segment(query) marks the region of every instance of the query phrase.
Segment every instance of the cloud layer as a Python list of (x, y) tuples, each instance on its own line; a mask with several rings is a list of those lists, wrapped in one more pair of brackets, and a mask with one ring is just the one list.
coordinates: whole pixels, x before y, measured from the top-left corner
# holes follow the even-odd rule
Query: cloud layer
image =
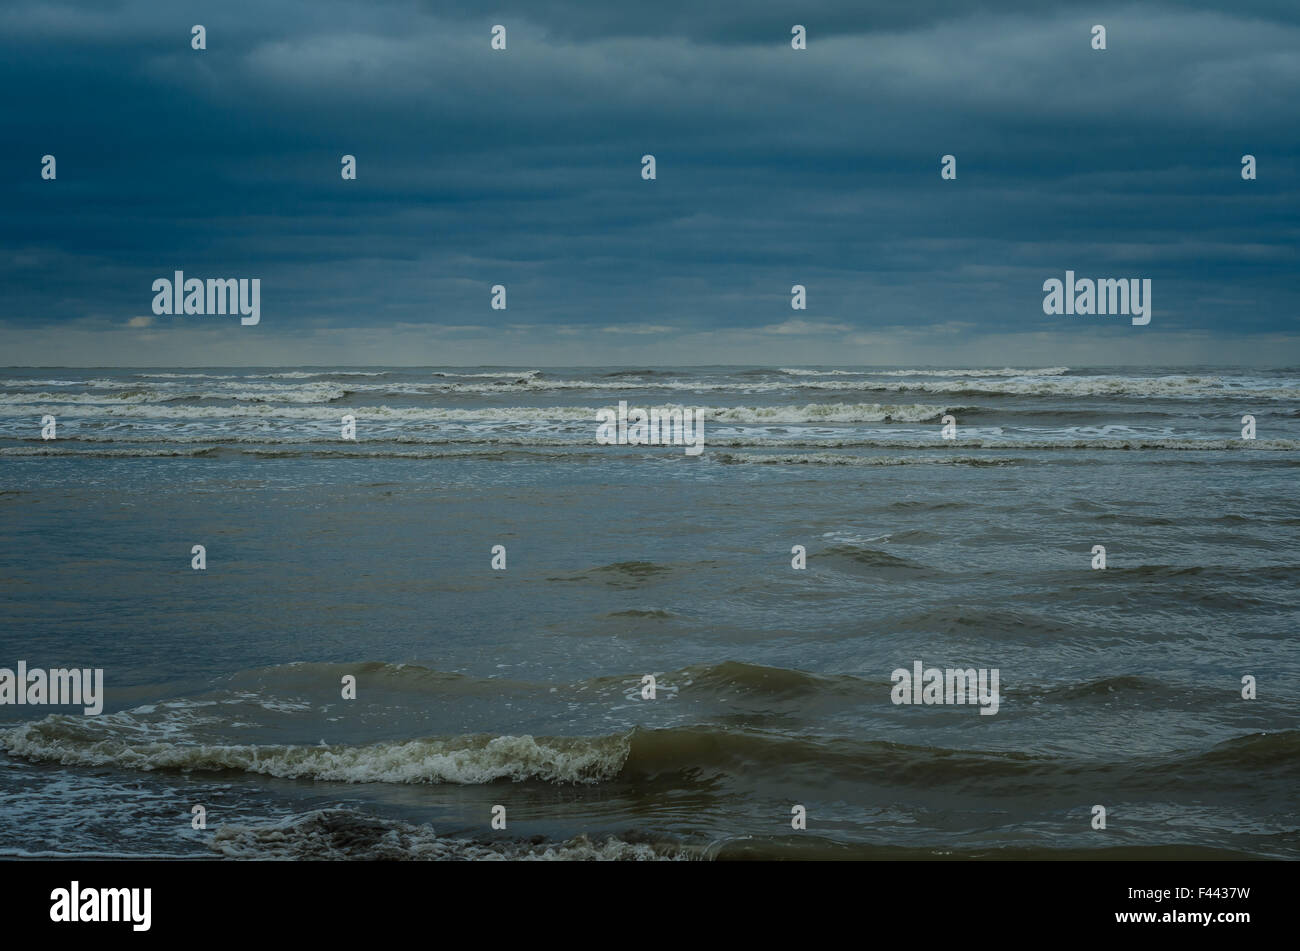
[[(0, 226), (0, 340), (13, 363), (263, 364), (289, 362), (350, 363), (754, 363), (1299, 363), (1295, 103), (1300, 97), (1300, 7), (1287, 3), (1101, 5), (1081, 16), (1070, 4), (842, 3), (717, 5), (536, 2), (479, 13), (474, 4), (291, 2), (157, 3), (18, 3), (0, 10), (0, 77), (14, 94), (1, 163), (7, 208)], [(1043, 315), (1041, 283), (1070, 269), (1087, 276), (1152, 278), (1154, 314), (1150, 327)], [(180, 269), (193, 276), (262, 278), (262, 324), (150, 316), (151, 281)], [(508, 311), (489, 309), (489, 287), (508, 286)], [(1258, 157), (1259, 181), (1241, 181), (1241, 154)], [(491, 24), (507, 25), (508, 50), (489, 49)], [(808, 287), (808, 310), (790, 310), (791, 284)], [(792, 23), (807, 26), (808, 50), (790, 49)], [(957, 181), (940, 180), (941, 155), (957, 156)], [(1091, 24), (1107, 26), (1107, 50), (1090, 49)], [(340, 179), (342, 154), (357, 156), (358, 180)], [(43, 154), (57, 156), (58, 180), (40, 180)], [(193, 23), (207, 27), (207, 51), (189, 48)], [(640, 157), (656, 156), (658, 180), (642, 181)]]

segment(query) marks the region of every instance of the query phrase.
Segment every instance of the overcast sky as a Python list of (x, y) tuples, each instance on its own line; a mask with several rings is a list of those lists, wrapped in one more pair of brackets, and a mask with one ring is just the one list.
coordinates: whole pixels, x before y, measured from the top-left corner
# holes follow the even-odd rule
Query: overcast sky
[[(964, 0), (596, 3), (541, 0), (510, 4), (266, 0), (7, 2), (0, 9), (0, 82), (6, 91), (0, 229), (0, 363), (28, 365), (523, 364), (925, 364), (929, 365), (1300, 364), (1297, 148), (1300, 108), (1300, 4), (1290, 0), (1128, 5)], [(245, 327), (235, 317), (153, 317), (151, 283), (178, 270), (190, 277), (261, 278), (261, 324)], [(1042, 283), (1069, 270), (1094, 278), (1151, 278), (1153, 310), (1148, 327), (1121, 318), (1045, 316)], [(491, 285), (507, 285), (508, 310), (489, 308)], [(807, 311), (791, 310), (790, 286), (807, 286)], [(1241, 180), (1241, 155), (1257, 157), (1258, 181)], [(807, 27), (808, 50), (790, 49), (791, 25)], [(357, 156), (357, 181), (340, 178), (342, 154)], [(940, 179), (940, 157), (956, 155), (957, 180)], [(641, 155), (657, 157), (657, 181), (641, 179)], [(1092, 24), (1106, 25), (1107, 50), (1090, 48)], [(495, 23), (507, 26), (507, 50), (489, 48)], [(206, 26), (207, 50), (191, 50), (192, 25)], [(57, 180), (41, 180), (42, 155), (56, 156)]]

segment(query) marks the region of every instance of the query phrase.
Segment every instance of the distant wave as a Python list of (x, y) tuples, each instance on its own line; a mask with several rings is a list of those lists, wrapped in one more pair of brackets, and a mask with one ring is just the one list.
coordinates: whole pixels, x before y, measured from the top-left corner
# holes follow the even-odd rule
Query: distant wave
[(280, 372), (265, 374), (263, 378), (270, 379), (303, 379), (320, 376), (341, 377), (378, 377), (388, 375), (388, 371), (355, 371), (333, 370), (324, 370), (315, 372), (301, 371)]
[(88, 448), (80, 447), (74, 448), (42, 446), (25, 446), (0, 448), (0, 457), (77, 457), (132, 458), (200, 457), (213, 454), (218, 451), (218, 447), (192, 447), (180, 448), (168, 447)]
[[(226, 374), (151, 372), (134, 373), (136, 377), (151, 379), (212, 379), (235, 380), (280, 379), (305, 379), (324, 376), (350, 376), (371, 377), (384, 376), (389, 371), (322, 370), (310, 371), (305, 370), (264, 373)], [(20, 381), (4, 381), (2, 385), (20, 385)]]
[[(390, 379), (374, 382), (348, 381), (346, 392), (433, 397), (441, 394), (492, 395), (508, 392), (590, 391), (597, 392), (791, 393), (800, 391), (883, 392), (1061, 398), (1091, 397), (1126, 398), (1211, 398), (1300, 400), (1300, 380), (1204, 375), (1133, 376), (1115, 375), (1064, 375), (1066, 367), (1024, 371), (1000, 370), (966, 371), (882, 371), (869, 375), (852, 371), (799, 370), (788, 368), (778, 371), (792, 379), (768, 380), (722, 374), (695, 377), (685, 373), (666, 379), (644, 372), (631, 377), (606, 375), (593, 379), (548, 378), (538, 370), (455, 374), (439, 370), (428, 379)], [(239, 399), (261, 401), (279, 398), (292, 402), (328, 401), (345, 390), (340, 384), (318, 379), (293, 390), (267, 381), (272, 379), (305, 380), (312, 377), (386, 375), (382, 374), (288, 371), (261, 377), (236, 377), (196, 374), (193, 379), (212, 380), (216, 383), (179, 382), (183, 375), (154, 375), (153, 381), (96, 377), (80, 384), (93, 389), (139, 392), (143, 401), (178, 399)], [(40, 402), (60, 399), (56, 393), (4, 394), (0, 402)], [(2, 384), (9, 389), (48, 385), (74, 385), (69, 381), (8, 379)]]
[(154, 387), (146, 388), (141, 384), (127, 384), (114, 380), (106, 393), (25, 393), (0, 395), (0, 406), (38, 406), (54, 403), (81, 405), (151, 404), (204, 399), (244, 401), (266, 403), (323, 404), (340, 399), (356, 391), (336, 384), (320, 382), (297, 385), (274, 384), (250, 385), (241, 383), (223, 384), (216, 389), (194, 390)]
[(1021, 461), (1004, 457), (984, 457), (949, 455), (913, 456), (857, 456), (827, 453), (795, 454), (752, 454), (724, 452), (716, 454), (717, 461), (728, 464), (860, 466), (956, 465), (987, 466), (1013, 465)]
[[(559, 462), (663, 457), (676, 447), (595, 447), (591, 439), (560, 436), (543, 437), (419, 438), (407, 435), (391, 439), (377, 438), (369, 445), (331, 438), (317, 441), (305, 439), (279, 440), (264, 433), (259, 434), (168, 438), (161, 435), (127, 439), (94, 439), (62, 438), (56, 442), (0, 447), (0, 457), (203, 457), (225, 452), (253, 457), (382, 458), (438, 459), (443, 458), (531, 458)], [(1300, 450), (1300, 440), (1259, 440), (1252, 442), (1202, 439), (992, 440), (966, 439), (954, 447), (934, 440), (929, 446), (917, 441), (874, 439), (783, 440), (758, 437), (714, 437), (706, 439), (706, 450), (698, 459), (726, 464), (873, 466), (932, 464), (971, 465), (1015, 465), (1029, 461), (1023, 456), (969, 455), (971, 450), (1004, 450), (1022, 453), (1105, 451), (1175, 451), (1191, 453), (1231, 453), (1217, 458), (1282, 458)], [(923, 455), (853, 455), (840, 449), (896, 449), (923, 451)], [(738, 450), (810, 449), (814, 452), (734, 452)], [(430, 447), (404, 449), (403, 444)]]
[(1037, 369), (909, 369), (881, 370), (873, 369), (851, 370), (835, 369), (829, 370), (791, 368), (781, 368), (778, 372), (796, 376), (877, 376), (898, 377), (921, 376), (978, 378), (983, 377), (1016, 377), (1059, 376), (1069, 372), (1069, 367), (1053, 367)]
[[(1137, 450), (1164, 450), (1198, 452), (1219, 452), (1230, 451), (1239, 453), (1294, 452), (1300, 449), (1300, 440), (1286, 439), (1255, 440), (1190, 438), (1064, 438), (1050, 436), (1031, 440), (1008, 438), (983, 438), (965, 437), (942, 444), (937, 436), (933, 439), (935, 447), (948, 451), (963, 449), (1035, 451), (1101, 450), (1114, 451)], [(824, 444), (825, 448), (921, 449), (930, 447), (913, 440), (864, 437), (859, 439), (849, 438), (830, 438)], [(753, 440), (730, 443), (715, 438), (711, 443), (712, 448), (736, 446), (770, 447), (774, 448), (811, 447), (817, 444), (804, 441)], [(829, 455), (828, 460), (843, 458)]]
[[(242, 379), (242, 375), (234, 374), (181, 373), (177, 372), (141, 372), (132, 375), (137, 377), (155, 379)], [(5, 385), (21, 385), (21, 381), (5, 381)]]
[(541, 375), (542, 370), (532, 369), (533, 370), (485, 372), (462, 372), (440, 371), (433, 372), (431, 376), (445, 378), (455, 377), (460, 378), (493, 378), (513, 380), (532, 380)]
[[(718, 422), (790, 424), (824, 422), (921, 422), (938, 420), (944, 413), (959, 412), (964, 408), (929, 404), (832, 403), (803, 405), (703, 407), (707, 419)], [(142, 402), (126, 405), (127, 400), (94, 401), (82, 406), (69, 398), (43, 394), (49, 398), (47, 402), (23, 400), (35, 410), (85, 417), (104, 416), (191, 419), (216, 419), (236, 417), (276, 417), (338, 421), (339, 407), (310, 408), (294, 406), (278, 407), (262, 403), (227, 406), (167, 406), (141, 397)], [(362, 419), (367, 417), (393, 419), (464, 422), (569, 421), (595, 422), (603, 406), (525, 406), (477, 408), (411, 407), (349, 406), (343, 411)], [(659, 410), (696, 408), (672, 404), (653, 404)], [(0, 397), (0, 404), (17, 401), (12, 397)]]

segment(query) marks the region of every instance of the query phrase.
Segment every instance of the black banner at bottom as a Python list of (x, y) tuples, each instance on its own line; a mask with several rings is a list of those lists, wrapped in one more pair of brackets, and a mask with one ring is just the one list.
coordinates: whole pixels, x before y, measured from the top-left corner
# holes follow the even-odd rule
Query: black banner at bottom
[[(443, 928), (456, 920), (514, 931), (559, 934), (568, 922), (584, 942), (644, 934), (660, 941), (679, 923), (725, 930), (729, 937), (786, 924), (839, 930), (924, 941), (928, 932), (939, 945), (986, 938), (1104, 935), (1230, 941), (1284, 926), (1293, 913), (1282, 910), (1295, 885), (1295, 865), (1287, 862), (1042, 862), (828, 863), (822, 862), (628, 863), (435, 863), (97, 862), (10, 862), (1, 866), (6, 931), (11, 937), (35, 931), (114, 935), (121, 939), (199, 935), (211, 928), (268, 939), (374, 941), (395, 929)], [(429, 940), (451, 937), (442, 929)]]

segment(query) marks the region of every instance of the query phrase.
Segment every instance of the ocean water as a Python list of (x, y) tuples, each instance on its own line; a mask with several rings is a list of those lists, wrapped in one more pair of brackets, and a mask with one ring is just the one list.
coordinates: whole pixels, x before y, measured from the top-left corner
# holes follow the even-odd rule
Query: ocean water
[[(657, 858), (1300, 857), (1300, 668), (1296, 600), (1300, 568), (1300, 369), (1166, 368), (304, 368), (0, 370), (0, 666), (103, 668), (107, 702), (99, 717), (72, 708), (0, 705), (0, 856), (172, 856), (180, 858)], [(705, 408), (704, 447), (597, 445), (597, 411), (628, 406)], [(894, 704), (892, 671), (924, 667), (997, 669), (998, 712), (960, 704)], [(341, 416), (356, 417), (356, 441), (341, 439)], [(44, 415), (57, 417), (57, 439), (40, 438)], [(206, 570), (190, 568), (196, 544), (206, 546)], [(1256, 418), (1256, 439), (1241, 439), (1243, 415)], [(806, 808), (807, 829), (792, 829), (792, 807)], [(1092, 569), (1094, 545), (1106, 547), (1107, 568)], [(492, 570), (495, 545), (506, 547), (506, 570)], [(1257, 698), (1242, 699), (1244, 676), (1257, 679)], [(1106, 807), (1106, 829), (1093, 829), (1093, 806)], [(505, 806), (507, 828), (492, 828), (493, 807)], [(794, 545), (806, 548), (806, 569), (792, 568)], [(206, 829), (192, 828), (193, 806), (206, 809)], [(950, 413), (957, 438), (940, 437)]]

